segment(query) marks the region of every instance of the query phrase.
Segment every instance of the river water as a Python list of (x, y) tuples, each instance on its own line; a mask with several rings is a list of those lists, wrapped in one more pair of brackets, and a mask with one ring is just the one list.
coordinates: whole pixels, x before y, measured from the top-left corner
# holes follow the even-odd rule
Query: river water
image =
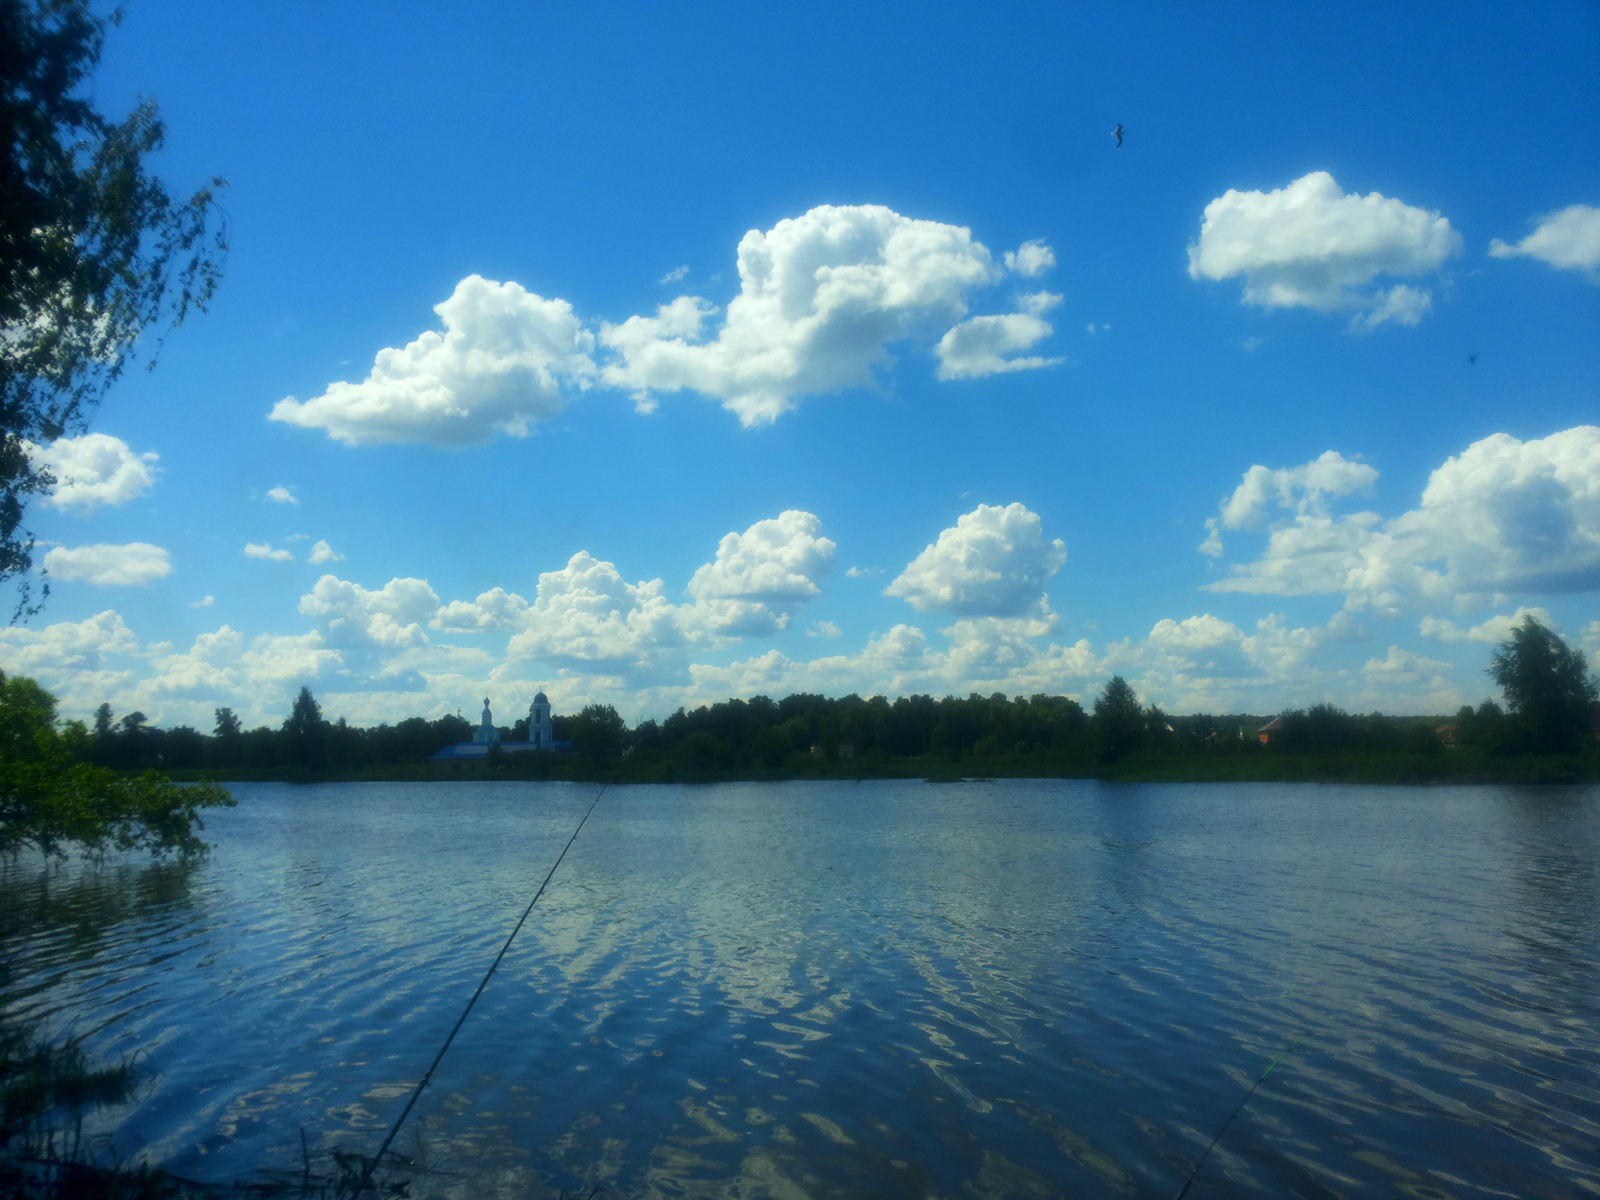
[[(1251, 1084), (1291, 1045), (1206, 1160), (1189, 1196), (1593, 1197), (1600, 1193), (1600, 788), (1105, 785), (1083, 781), (891, 782), (612, 787), (603, 796), (395, 1143), (430, 1172), (412, 1178), (411, 1196), (928, 1197), (1172, 1197)], [(190, 867), (127, 861), (42, 873), (25, 859), (0, 876), (6, 1012), (83, 1034), (99, 1059), (136, 1052), (148, 1075), (137, 1100), (100, 1127), (124, 1157), (148, 1156), (191, 1178), (223, 1182), (301, 1166), (301, 1132), (318, 1163), (335, 1147), (373, 1153), (598, 789), (572, 784), (236, 785), (238, 807), (209, 818), (210, 857)]]

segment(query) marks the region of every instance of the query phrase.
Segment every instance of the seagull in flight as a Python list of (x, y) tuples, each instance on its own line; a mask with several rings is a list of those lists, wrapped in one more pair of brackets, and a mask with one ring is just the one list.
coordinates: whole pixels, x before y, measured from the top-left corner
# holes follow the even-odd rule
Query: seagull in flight
[(1124, 132), (1123, 127), (1120, 121), (1113, 133), (1117, 140), (1117, 147), (1120, 149), (1123, 143)]

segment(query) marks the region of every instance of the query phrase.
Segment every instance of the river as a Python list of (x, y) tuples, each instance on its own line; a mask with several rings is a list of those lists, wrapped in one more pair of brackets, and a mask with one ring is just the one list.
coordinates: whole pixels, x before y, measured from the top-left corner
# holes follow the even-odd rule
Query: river
[[(1600, 788), (1139, 785), (1016, 780), (946, 784), (901, 781), (608, 788), (395, 1142), (418, 1163), (410, 1196), (1172, 1197), (1254, 1081), (1283, 1054), (1204, 1163), (1189, 1196), (1592, 1197), (1600, 1193)], [(208, 816), (209, 857), (192, 865), (123, 860), (42, 871), (26, 858), (0, 873), (5, 1011), (83, 1035), (99, 1060), (135, 1053), (147, 1076), (136, 1101), (95, 1126), (125, 1158), (147, 1156), (190, 1178), (221, 1182), (301, 1167), (301, 1134), (319, 1164), (333, 1148), (373, 1153), (599, 788), (565, 783), (235, 785), (238, 807)]]

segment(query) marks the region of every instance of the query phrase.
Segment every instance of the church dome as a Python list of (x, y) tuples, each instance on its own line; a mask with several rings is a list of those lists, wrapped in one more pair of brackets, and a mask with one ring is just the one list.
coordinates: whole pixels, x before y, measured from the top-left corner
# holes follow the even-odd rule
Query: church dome
[(539, 691), (534, 698), (533, 703), (540, 704), (548, 704), (549, 702), (545, 692)]

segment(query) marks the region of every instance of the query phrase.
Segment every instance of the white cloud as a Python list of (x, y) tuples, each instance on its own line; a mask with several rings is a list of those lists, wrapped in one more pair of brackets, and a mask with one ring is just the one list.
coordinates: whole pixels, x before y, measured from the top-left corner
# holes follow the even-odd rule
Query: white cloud
[(688, 275), (690, 268), (686, 265), (682, 265), (665, 273), (659, 281), (662, 284), (666, 284), (680, 281)]
[(270, 489), (266, 494), (268, 498), (278, 503), (297, 505), (299, 502), (290, 489), (279, 484)]
[(740, 242), (737, 257), (741, 286), (713, 340), (706, 340), (705, 321), (717, 311), (701, 298), (681, 297), (650, 316), (602, 326), (601, 339), (622, 360), (604, 368), (605, 381), (634, 391), (649, 408), (649, 392), (692, 389), (721, 400), (747, 426), (769, 423), (798, 404), (801, 397), (872, 385), (875, 370), (891, 363), (888, 345), (959, 322), (967, 313), (966, 293), (996, 281), (1000, 273), (987, 249), (962, 227), (908, 218), (882, 206), (818, 206), (799, 217), (781, 220), (769, 231), (750, 230)]
[(831, 621), (819, 620), (806, 630), (806, 637), (832, 639), (842, 637), (842, 631), (838, 625)]
[(1365, 292), (1376, 277), (1429, 275), (1460, 250), (1461, 238), (1440, 213), (1410, 206), (1375, 192), (1367, 195), (1345, 194), (1330, 174), (1317, 170), (1273, 192), (1232, 190), (1207, 204), (1198, 241), (1189, 246), (1189, 274), (1194, 280), (1244, 277), (1244, 302), (1266, 308), (1305, 307), (1324, 312), (1351, 311), (1355, 328), (1371, 328), (1388, 320), (1415, 325), (1432, 301), (1428, 291), (1404, 286)]
[(1232, 577), (1206, 586), (1212, 591), (1286, 595), (1345, 593), (1347, 607), (1396, 613), (1415, 600), (1474, 604), (1500, 594), (1589, 592), (1600, 589), (1600, 427), (1582, 426), (1527, 442), (1500, 433), (1478, 441), (1433, 472), (1417, 508), (1388, 521), (1369, 511), (1336, 518), (1311, 507), (1272, 528), (1266, 552), (1256, 563), (1234, 567)]
[(497, 587), (479, 595), (475, 601), (453, 601), (448, 605), (440, 607), (429, 622), (429, 628), (451, 632), (468, 633), (510, 631), (521, 627), (522, 617), (530, 609), (527, 601), (521, 596)]
[(331, 647), (381, 647), (392, 650), (429, 644), (421, 623), (435, 617), (440, 599), (426, 581), (414, 578), (394, 578), (375, 592), (325, 573), (299, 603), (299, 613), (315, 618), (317, 627)]
[(1330, 450), (1303, 466), (1274, 470), (1256, 464), (1245, 472), (1241, 483), (1221, 508), (1221, 524), (1228, 529), (1258, 529), (1264, 522), (1269, 508), (1292, 509), (1302, 514), (1326, 513), (1328, 498), (1370, 491), (1379, 474), (1373, 467)]
[(1416, 682), (1452, 669), (1451, 664), (1427, 658), (1391, 645), (1384, 659), (1370, 658), (1362, 669), (1367, 676), (1383, 676), (1395, 682)]
[(848, 578), (865, 578), (875, 576), (883, 573), (883, 568), (879, 567), (873, 567), (865, 568), (858, 566), (851, 566), (845, 573)]
[(1510, 245), (1499, 239), (1491, 241), (1489, 252), (1492, 257), (1529, 256), (1557, 268), (1588, 272), (1590, 282), (1600, 284), (1600, 208), (1583, 205), (1573, 205), (1539, 218), (1535, 230), (1518, 244)]
[(107, 610), (82, 621), (56, 623), (39, 630), (16, 626), (0, 628), (0, 668), (9, 674), (21, 674), (53, 681), (68, 673), (97, 673), (106, 670), (105, 656), (128, 655), (138, 652), (137, 640), (116, 611)]
[(379, 350), (368, 378), (361, 383), (333, 382), (324, 394), (302, 403), (289, 396), (271, 411), (272, 420), (328, 431), (329, 436), (348, 444), (409, 443), (456, 446), (487, 442), (497, 431), (522, 438), (531, 426), (553, 419), (563, 408), (563, 387), (586, 388), (595, 376), (594, 340), (565, 300), (542, 298), (513, 282), (501, 283), (472, 275), (460, 281), (451, 297), (434, 307), (445, 327), (444, 333), (428, 331), (404, 347)]
[(694, 622), (720, 634), (739, 636), (771, 634), (788, 626), (794, 609), (821, 592), (816, 580), (832, 567), (836, 546), (821, 534), (821, 521), (811, 513), (789, 509), (776, 518), (757, 522), (742, 534), (730, 533), (721, 538), (714, 561), (698, 568), (686, 589), (695, 602)]
[(319, 564), (336, 561), (344, 561), (345, 555), (334, 552), (327, 540), (319, 540), (314, 544), (309, 553), (307, 561), (312, 564)]
[(1018, 502), (1005, 507), (982, 505), (959, 518), (956, 526), (942, 530), (936, 543), (928, 546), (883, 592), (907, 600), (917, 611), (945, 611), (957, 616), (1015, 618), (1049, 614), (1042, 583), (1066, 561), (1066, 547), (1060, 539), (1044, 542), (1039, 517)]
[(1026, 277), (1038, 277), (1057, 265), (1053, 250), (1042, 240), (1032, 240), (1022, 244), (1016, 251), (1009, 251), (1004, 254), (1003, 262), (1007, 270)]
[(1464, 629), (1459, 628), (1450, 620), (1424, 616), (1420, 623), (1420, 632), (1422, 636), (1446, 643), (1463, 643), (1468, 641), (1493, 644), (1508, 640), (1513, 630), (1521, 624), (1525, 616), (1532, 616), (1548, 628), (1559, 631), (1559, 627), (1544, 607), (1519, 607), (1514, 613), (1493, 616), (1479, 625)]
[(294, 554), (285, 548), (274, 549), (270, 543), (259, 544), (247, 543), (244, 549), (244, 554), (248, 557), (273, 561), (294, 561)]
[(171, 574), (171, 567), (168, 552), (163, 548), (145, 543), (135, 542), (123, 545), (95, 544), (72, 548), (58, 547), (51, 549), (44, 557), (44, 569), (56, 579), (66, 581), (84, 581), (101, 586), (139, 585)]
[(207, 594), (203, 599), (195, 602), (191, 602), (190, 607), (195, 608), (208, 608), (214, 606), (215, 602), (215, 595)]
[(1039, 315), (1060, 303), (1061, 296), (1046, 291), (1019, 298), (1020, 311), (1007, 314), (977, 316), (961, 322), (946, 332), (934, 348), (940, 363), (935, 375), (942, 380), (979, 378), (998, 373), (1040, 368), (1060, 364), (1064, 359), (1033, 356), (1008, 358), (1004, 356), (1028, 349), (1053, 332), (1053, 327)]
[(678, 608), (666, 599), (661, 579), (629, 585), (611, 563), (595, 559), (587, 551), (579, 551), (561, 571), (540, 574), (534, 603), (528, 611), (525, 628), (511, 639), (507, 653), (513, 658), (538, 658), (561, 666), (625, 674), (654, 674), (659, 653), (685, 645), (688, 639), (680, 625)]
[(159, 457), (155, 452), (136, 454), (121, 439), (102, 433), (89, 433), (76, 437), (62, 437), (46, 446), (24, 443), (24, 449), (32, 461), (48, 470), (58, 481), (45, 503), (87, 518), (101, 505), (117, 506), (132, 500), (153, 486), (157, 470), (154, 465)]

